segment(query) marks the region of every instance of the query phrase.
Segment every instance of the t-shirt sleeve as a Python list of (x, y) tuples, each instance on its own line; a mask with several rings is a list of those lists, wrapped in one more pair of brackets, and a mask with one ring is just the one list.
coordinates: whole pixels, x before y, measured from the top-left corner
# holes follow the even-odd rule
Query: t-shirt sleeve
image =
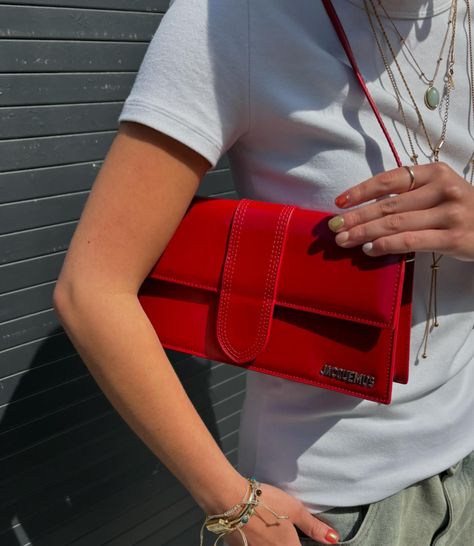
[(118, 121), (132, 121), (141, 123), (160, 131), (180, 141), (202, 155), (215, 167), (219, 159), (249, 127), (249, 55), (248, 0), (174, 0), (163, 17), (148, 46), (131, 90), (123, 105)]

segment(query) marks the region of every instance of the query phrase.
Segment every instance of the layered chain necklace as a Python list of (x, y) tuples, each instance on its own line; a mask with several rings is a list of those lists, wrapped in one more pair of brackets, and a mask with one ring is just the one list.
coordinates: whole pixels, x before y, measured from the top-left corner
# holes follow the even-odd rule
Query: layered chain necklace
[[(424, 81), (427, 86), (424, 96), (424, 101), (427, 108), (434, 111), (438, 108), (440, 100), (440, 94), (438, 89), (435, 85), (435, 81), (437, 77), (442, 60), (449, 33), (452, 25), (456, 26), (456, 15), (457, 5), (453, 11), (454, 3), (452, 5), (445, 35), (442, 44), (440, 52), (438, 56), (434, 73), (431, 79), (427, 77), (409, 48), (406, 44), (406, 40), (399, 31), (381, 1), (378, 2), (386, 17), (389, 21), (400, 41), (401, 45), (405, 48), (418, 70), (418, 75), (420, 79)], [(453, 68), (448, 72), (448, 78), (451, 79), (450, 84), (454, 89), (454, 81), (452, 80)], [(453, 33), (452, 44), (455, 38), (455, 27)], [(449, 54), (454, 54), (451, 50)], [(454, 67), (454, 58), (453, 65)]]
[[(417, 138), (415, 131), (411, 134), (403, 106), (401, 93), (375, 29), (375, 19), (393, 58), (394, 62), (413, 105), (420, 125), (426, 138), (429, 147), (432, 153), (430, 159), (435, 162), (439, 161), (440, 151), (445, 142), (449, 117), (450, 93), (454, 86), (455, 47), (457, 12), (457, 0), (452, 0), (449, 21), (432, 80), (427, 78), (409, 49), (404, 39), (385, 9), (381, 0), (378, 3), (393, 26), (402, 43), (402, 47), (406, 48), (418, 69), (420, 78), (429, 86), (424, 95), (425, 105), (431, 110), (437, 109), (440, 104), (440, 93), (434, 85), (443, 56), (449, 33), (451, 30), (451, 38), (448, 53), (448, 60), (444, 79), (444, 90), (442, 98), (445, 105), (441, 133), (436, 145), (433, 146), (419, 108), (399, 64), (393, 47), (389, 39), (375, 5), (374, 0), (364, 0), (365, 11), (368, 17), (370, 26), (396, 96), (398, 106), (406, 131), (411, 153), (410, 159), (414, 165), (418, 164), (418, 156), (415, 151), (413, 140)], [(423, 358), (427, 358), (428, 337), (433, 328), (439, 326), (437, 310), (437, 281), (439, 266), (442, 255), (437, 255), (433, 251), (432, 256), (430, 289), (425, 330), (423, 338)], [(468, 54), (470, 85), (470, 107), (474, 120), (474, 80), (471, 26), (470, 0), (465, 0), (467, 8), (468, 26)], [(474, 166), (474, 152), (469, 159), (470, 173), (470, 183), (473, 184)]]

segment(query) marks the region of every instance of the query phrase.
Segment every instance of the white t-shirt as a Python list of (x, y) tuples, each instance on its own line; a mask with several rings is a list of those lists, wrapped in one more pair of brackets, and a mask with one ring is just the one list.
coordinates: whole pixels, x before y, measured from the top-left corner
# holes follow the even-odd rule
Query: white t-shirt
[[(219, 158), (227, 151), (236, 188), (239, 196), (337, 211), (333, 199), (350, 186), (395, 165), (390, 149), (358, 84), (321, 2), (308, 0), (174, 0), (150, 43), (133, 88), (118, 119), (140, 122), (170, 135), (202, 154), (215, 166)], [(422, 360), (420, 350), (425, 325), (431, 253), (418, 253), (416, 260), (410, 378), (408, 385), (394, 384), (393, 402), (388, 406), (254, 372), (248, 374), (248, 387), (241, 420), (239, 455), (239, 471), (278, 486), (302, 500), (314, 514), (330, 507), (359, 505), (382, 499), (455, 463), (474, 449), (474, 264), (443, 257), (439, 277), (438, 313), (440, 325), (429, 338), (429, 358)], [(410, 164), (406, 133), (392, 88), (370, 29), (362, 0), (334, 0), (335, 5), (366, 81), (404, 163)], [(449, 16), (450, 0), (384, 0), (417, 61), (429, 77), (433, 74)], [(452, 92), (446, 141), (440, 157), (464, 176), (473, 148), (473, 126), (470, 116), (467, 62), (467, 24), (465, 2), (459, 2), (456, 47), (455, 88)], [(402, 50), (388, 19), (383, 19), (386, 30), (397, 50), (399, 62), (417, 101), (433, 142), (441, 134), (441, 112), (428, 110), (422, 101), (426, 87)], [(420, 130), (416, 145), (420, 164), (429, 162), (430, 151)], [(406, 114), (411, 128), (418, 127), (414, 110), (400, 82)], [(441, 89), (445, 67), (442, 62), (436, 84)]]

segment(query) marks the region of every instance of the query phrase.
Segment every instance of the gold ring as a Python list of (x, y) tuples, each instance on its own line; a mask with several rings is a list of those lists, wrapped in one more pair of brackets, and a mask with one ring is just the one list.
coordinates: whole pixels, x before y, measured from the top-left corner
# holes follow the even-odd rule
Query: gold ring
[(410, 175), (410, 185), (407, 191), (411, 191), (414, 188), (415, 184), (415, 175), (412, 167), (410, 166), (404, 166), (405, 170), (406, 168)]

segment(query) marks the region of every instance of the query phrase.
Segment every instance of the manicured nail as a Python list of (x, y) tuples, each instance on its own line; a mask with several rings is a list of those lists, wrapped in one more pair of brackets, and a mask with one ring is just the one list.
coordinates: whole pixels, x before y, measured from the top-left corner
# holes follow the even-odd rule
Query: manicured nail
[(362, 250), (367, 254), (369, 254), (371, 251), (373, 247), (373, 243), (372, 242), (368, 242), (363, 245), (362, 246)]
[(347, 205), (349, 203), (350, 197), (349, 193), (347, 193), (337, 197), (335, 200), (335, 204), (339, 207), (343, 207)]
[(329, 228), (334, 232), (338, 231), (339, 229), (343, 227), (344, 223), (344, 218), (341, 216), (336, 216), (332, 218), (331, 218), (328, 223)]
[(330, 543), (333, 544), (337, 544), (339, 541), (339, 536), (337, 532), (331, 529), (327, 532), (325, 539)]
[(336, 243), (340, 245), (345, 243), (349, 238), (349, 232), (347, 231), (342, 231), (344, 232), (340, 232), (335, 238)]

